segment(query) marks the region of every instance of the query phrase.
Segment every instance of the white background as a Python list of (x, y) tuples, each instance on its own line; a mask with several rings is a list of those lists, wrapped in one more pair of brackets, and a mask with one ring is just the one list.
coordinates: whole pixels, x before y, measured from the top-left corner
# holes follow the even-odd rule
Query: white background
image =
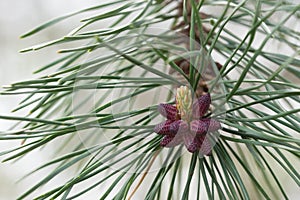
[[(72, 28), (67, 26), (55, 26), (50, 33), (46, 32), (35, 37), (23, 40), (18, 39), (20, 35), (35, 26), (45, 21), (70, 11), (74, 11), (99, 3), (99, 1), (93, 0), (51, 0), (46, 1), (32, 0), (21, 1), (19, 0), (0, 0), (0, 85), (6, 85), (16, 81), (32, 78), (32, 71), (42, 64), (46, 64), (54, 54), (43, 51), (35, 53), (18, 54), (19, 50), (34, 44), (35, 42), (44, 41), (56, 38), (57, 35), (60, 31)], [(9, 162), (0, 164), (0, 200), (11, 200), (16, 199), (19, 194), (27, 188), (28, 190), (28, 184), (32, 184), (40, 178), (35, 176), (27, 181), (16, 184), (14, 183), (27, 172), (44, 162), (51, 156), (51, 152), (40, 151), (32, 153), (23, 159), (13, 163)], [(22, 96), (0, 96), (0, 114), (10, 114), (10, 112), (18, 103)], [(5, 141), (0, 141), (0, 151), (6, 150), (20, 145), (20, 141), (9, 142)], [(11, 126), (11, 122), (0, 120), (0, 130), (4, 130)], [(298, 190), (288, 192), (294, 194), (294, 199), (297, 199)], [(16, 114), (21, 115), (27, 114), (23, 112)]]

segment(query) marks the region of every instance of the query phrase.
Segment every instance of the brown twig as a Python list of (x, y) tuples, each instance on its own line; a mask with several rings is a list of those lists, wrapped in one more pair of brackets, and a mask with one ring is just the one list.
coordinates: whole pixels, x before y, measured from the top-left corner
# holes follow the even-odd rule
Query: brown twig
[(144, 173), (138, 183), (134, 189), (131, 193), (129, 197), (128, 196), (127, 200), (131, 200), (131, 199), (135, 193), (138, 189), (145, 178), (154, 162), (161, 150), (161, 149), (157, 151), (153, 156), (147, 168), (146, 169), (145, 173)]

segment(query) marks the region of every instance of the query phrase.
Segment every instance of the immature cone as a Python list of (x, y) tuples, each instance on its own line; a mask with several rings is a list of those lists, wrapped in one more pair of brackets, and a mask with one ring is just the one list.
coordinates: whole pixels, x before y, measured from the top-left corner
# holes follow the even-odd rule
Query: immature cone
[(193, 115), (195, 118), (199, 118), (204, 116), (204, 115), (208, 110), (211, 103), (211, 98), (209, 93), (207, 94), (206, 94), (197, 99), (193, 104)]
[(164, 136), (160, 144), (162, 146), (168, 148), (174, 147), (182, 143), (182, 137), (177, 135), (167, 135), (165, 136)]
[(212, 154), (211, 150), (212, 152), (212, 141), (210, 141), (210, 137), (208, 135), (207, 137), (203, 137), (202, 140), (200, 151), (201, 154), (206, 155), (210, 155)]
[(175, 133), (179, 133), (183, 134), (188, 131), (189, 131), (189, 127), (188, 123), (182, 120), (178, 120), (174, 122), (170, 125), (170, 132)]
[(197, 135), (201, 135), (206, 134), (207, 130), (207, 123), (202, 120), (193, 120), (190, 124), (190, 128), (192, 132), (196, 133)]
[(154, 132), (155, 132), (162, 135), (166, 135), (171, 133), (170, 130), (170, 125), (174, 122), (171, 120), (167, 120), (163, 122), (158, 124), (154, 127)]
[(168, 104), (161, 104), (158, 106), (158, 110), (167, 120), (155, 126), (154, 131), (159, 134), (164, 136), (159, 144), (163, 147), (174, 147), (180, 144), (184, 144), (186, 148), (189, 152), (193, 153), (198, 151), (204, 155), (211, 155), (212, 147), (212, 141), (210, 141), (210, 134), (207, 133), (218, 131), (221, 127), (220, 122), (214, 119), (210, 118), (206, 118), (205, 115), (208, 112), (211, 101), (211, 98), (209, 94), (203, 95), (194, 102), (193, 101), (191, 91), (185, 86), (181, 86), (183, 87), (178, 88), (176, 95), (176, 106)]
[(207, 131), (208, 132), (213, 132), (218, 130), (221, 129), (221, 125), (220, 122), (214, 119), (210, 118), (205, 118), (200, 121), (202, 121), (206, 123)]
[(160, 143), (161, 146), (165, 147), (173, 140), (175, 136), (169, 135), (165, 135), (167, 136), (164, 136)]
[(195, 142), (195, 135), (193, 134), (186, 134), (184, 137), (184, 143), (188, 151), (192, 153), (196, 152), (199, 148), (199, 144)]
[(163, 116), (170, 120), (175, 120), (177, 115), (177, 108), (175, 106), (168, 104), (159, 104), (158, 109), (158, 110), (162, 116)]

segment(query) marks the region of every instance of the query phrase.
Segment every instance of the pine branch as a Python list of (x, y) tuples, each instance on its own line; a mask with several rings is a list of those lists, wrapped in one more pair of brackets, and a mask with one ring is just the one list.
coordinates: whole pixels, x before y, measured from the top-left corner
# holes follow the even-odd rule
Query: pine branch
[[(284, 173), (296, 187), (300, 187), (300, 173), (298, 169), (300, 153), (299, 126), (300, 119), (298, 106), (300, 102), (299, 69), (299, 29), (287, 25), (288, 20), (299, 20), (300, 5), (287, 1), (241, 1), (155, 0), (143, 1), (115, 1), (91, 7), (53, 19), (24, 34), (20, 38), (29, 37), (69, 18), (82, 14), (97, 13), (81, 19), (74, 29), (60, 38), (23, 49), (21, 53), (40, 50), (59, 45), (58, 58), (35, 71), (39, 78), (21, 81), (5, 86), (0, 95), (28, 95), (13, 111), (31, 109), (27, 116), (14, 116), (0, 115), (1, 120), (19, 121), (13, 130), (3, 131), (0, 136), (0, 140), (21, 140), (21, 145), (1, 153), (4, 162), (18, 159), (48, 144), (62, 143), (61, 147), (57, 146), (56, 157), (29, 173), (24, 178), (45, 169), (48, 173), (21, 195), (19, 199), (31, 198), (38, 190), (66, 171), (76, 168), (78, 173), (43, 194), (37, 194), (36, 199), (70, 199), (81, 198), (95, 189), (103, 188), (96, 198), (101, 199), (151, 199), (242, 199), (288, 199), (290, 194), (279, 173)], [(187, 127), (184, 134), (194, 134), (194, 129), (211, 140), (195, 143), (196, 149), (189, 148), (183, 135), (178, 145), (170, 145), (186, 121)], [(166, 123), (157, 125), (161, 120), (157, 107), (162, 115), (179, 126), (176, 132)], [(194, 102), (209, 94), (212, 98), (196, 107)], [(199, 125), (192, 127), (196, 108), (204, 112), (197, 115)], [(268, 46), (273, 43), (279, 44), (282, 52)], [(211, 144), (210, 152), (202, 153), (205, 144)], [(178, 89), (181, 86), (186, 86), (191, 93)], [(105, 28), (99, 27), (99, 22), (106, 22)], [(166, 110), (162, 112), (160, 103), (164, 103)], [(180, 91), (184, 94), (182, 99), (178, 98)], [(160, 133), (157, 127), (164, 128)]]

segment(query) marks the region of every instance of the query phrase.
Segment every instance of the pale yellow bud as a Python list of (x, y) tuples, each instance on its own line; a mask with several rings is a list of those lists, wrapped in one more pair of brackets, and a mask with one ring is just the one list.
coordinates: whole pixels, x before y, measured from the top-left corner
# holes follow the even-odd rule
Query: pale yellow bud
[(176, 98), (176, 105), (182, 120), (188, 121), (188, 123), (191, 119), (192, 111), (192, 94), (190, 89), (186, 86), (181, 86), (181, 87), (177, 89)]

